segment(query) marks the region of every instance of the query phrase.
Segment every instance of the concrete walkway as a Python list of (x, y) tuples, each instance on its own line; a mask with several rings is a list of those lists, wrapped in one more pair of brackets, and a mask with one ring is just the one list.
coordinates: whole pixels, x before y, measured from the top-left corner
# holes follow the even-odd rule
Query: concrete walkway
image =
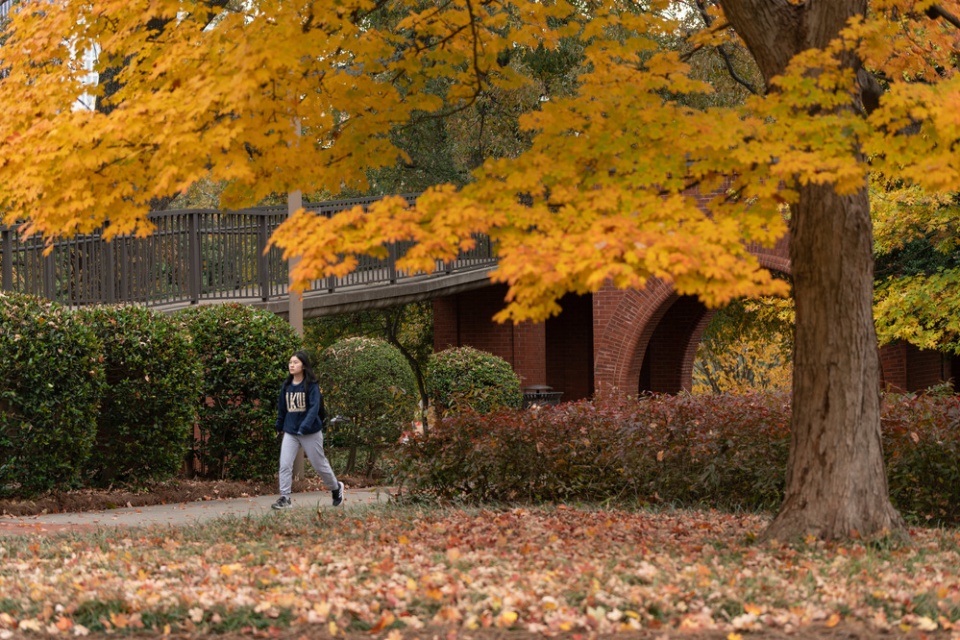
[[(145, 527), (157, 525), (181, 526), (194, 524), (226, 516), (259, 516), (271, 512), (270, 505), (277, 500), (277, 495), (262, 496), (123, 508), (102, 511), (49, 514), (19, 517), (0, 517), (0, 536), (9, 535), (49, 534), (64, 531), (87, 531), (120, 526)], [(389, 489), (381, 488), (345, 489), (343, 508), (350, 508), (375, 503), (389, 501), (391, 494)], [(294, 507), (303, 507), (332, 509), (330, 491), (315, 491), (291, 494)]]

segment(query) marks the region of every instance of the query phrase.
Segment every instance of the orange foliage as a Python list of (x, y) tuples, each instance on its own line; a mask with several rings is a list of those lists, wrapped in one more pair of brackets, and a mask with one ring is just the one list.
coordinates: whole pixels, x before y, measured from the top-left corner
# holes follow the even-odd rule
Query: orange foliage
[[(796, 201), (797, 192), (782, 185), (829, 182), (841, 193), (861, 189), (872, 166), (936, 193), (960, 185), (960, 86), (953, 61), (959, 30), (932, 12), (930, 1), (873, 0), (870, 13), (851, 22), (829, 49), (801, 53), (768, 92), (735, 107), (690, 108), (682, 97), (713, 92), (677, 52), (663, 49), (662, 40), (682, 32), (701, 45), (732, 39), (718, 11), (714, 28), (697, 33), (668, 0), (572, 3), (565, 0), (484, 2), (254, 0), (220, 11), (199, 0), (58, 0), (43, 6), (25, 2), (14, 15), (1, 56), (8, 73), (0, 82), (0, 161), (3, 221), (27, 220), (22, 231), (52, 237), (93, 230), (109, 220), (108, 235), (151, 232), (146, 216), (152, 200), (184, 191), (204, 177), (228, 182), (223, 206), (250, 205), (276, 192), (365, 189), (368, 169), (393, 165), (401, 154), (389, 133), (416, 118), (452, 113), (489, 89), (514, 89), (530, 82), (518, 65), (503, 64), (503, 52), (556, 47), (562, 38), (579, 39), (584, 53), (577, 95), (548, 101), (521, 119), (524, 129), (535, 134), (531, 148), (516, 158), (489, 160), (474, 173), (475, 181), (460, 191), (442, 185), (425, 193), (412, 209), (397, 198), (323, 220), (305, 212), (291, 218), (272, 238), (288, 255), (302, 257), (293, 275), (299, 283), (352, 270), (354, 253), (378, 253), (386, 240), (412, 240), (418, 244), (399, 265), (402, 269), (430, 271), (472, 244), (471, 232), (490, 233), (502, 259), (492, 279), (509, 284), (509, 305), (499, 317), (504, 320), (541, 320), (558, 310), (556, 300), (566, 292), (593, 292), (609, 280), (619, 287), (639, 287), (654, 276), (715, 306), (741, 296), (787, 292), (745, 249), (744, 242), (772, 243), (786, 231), (782, 205)], [(862, 83), (841, 60), (856, 55), (881, 79), (885, 93), (873, 112), (834, 108), (849, 102)], [(84, 81), (80, 52), (97, 51), (96, 71), (118, 70), (119, 89), (110, 95)], [(108, 109), (79, 108), (78, 99), (93, 91)], [(960, 14), (958, 0), (938, 4), (947, 16)]]

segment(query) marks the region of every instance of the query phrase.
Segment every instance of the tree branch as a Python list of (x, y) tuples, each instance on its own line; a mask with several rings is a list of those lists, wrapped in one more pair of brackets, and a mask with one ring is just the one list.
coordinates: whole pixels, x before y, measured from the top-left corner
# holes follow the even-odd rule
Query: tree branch
[[(724, 44), (714, 47), (723, 59), (729, 74), (734, 81), (742, 85), (753, 95), (758, 95), (757, 91), (750, 82), (742, 78), (736, 71), (733, 66), (732, 60)], [(709, 30), (712, 26), (712, 19), (708, 13), (705, 5), (704, 0), (696, 0), (696, 4), (701, 17)]]
[(752, 94), (757, 95), (758, 92), (751, 83), (740, 77), (733, 67), (731, 58), (723, 45), (716, 46), (716, 48), (723, 58), (731, 78), (743, 86)]
[(879, 107), (880, 96), (885, 92), (874, 75), (862, 67), (857, 70), (857, 80), (861, 90), (861, 102), (866, 113), (869, 114)]
[(956, 28), (960, 29), (960, 18), (952, 14), (939, 5), (933, 5), (926, 10), (926, 16), (934, 20), (941, 19), (952, 25)]
[(209, 0), (203, 4), (206, 4), (207, 10), (202, 21), (203, 24), (202, 29), (207, 28), (216, 18), (219, 14), (219, 10), (225, 9), (229, 2), (229, 0)]

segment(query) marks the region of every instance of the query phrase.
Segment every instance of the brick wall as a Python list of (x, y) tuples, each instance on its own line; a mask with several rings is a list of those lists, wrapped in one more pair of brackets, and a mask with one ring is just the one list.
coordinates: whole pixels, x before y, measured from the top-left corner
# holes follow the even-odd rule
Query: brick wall
[(905, 342), (898, 342), (880, 347), (881, 375), (882, 389), (897, 392), (917, 392), (949, 380), (954, 380), (954, 388), (957, 388), (956, 382), (960, 367), (960, 358), (932, 350), (923, 350)]
[(671, 287), (658, 280), (653, 280), (642, 290), (619, 290), (608, 285), (593, 295), (594, 320), (593, 325), (595, 390), (619, 391), (625, 393), (636, 393), (639, 387), (642, 360), (655, 328), (676, 297)]
[(433, 332), (434, 352), (441, 351), (447, 348), (460, 345), (459, 326), (457, 315), (457, 296), (449, 296), (432, 300), (433, 312)]
[(640, 377), (638, 383), (640, 391), (651, 391), (665, 393), (675, 393), (692, 387), (692, 370), (697, 344), (705, 326), (702, 321), (709, 315), (707, 308), (696, 298), (689, 296), (675, 296), (654, 331), (649, 342), (643, 359)]
[(492, 285), (492, 286), (434, 300), (434, 348), (439, 351), (452, 346), (470, 346), (494, 354), (514, 364), (514, 337), (512, 325), (493, 323), (492, 316), (503, 307), (506, 285)]
[(894, 344), (886, 345), (880, 348), (881, 378), (881, 388), (887, 391), (898, 392), (903, 392), (907, 390), (907, 344), (900, 342)]
[(512, 366), (520, 379), (521, 387), (546, 384), (546, 349), (545, 345), (546, 333), (546, 328), (544, 323), (523, 322), (512, 326), (514, 339), (513, 344)]
[(912, 345), (907, 345), (907, 391), (919, 391), (946, 381), (952, 377), (951, 356), (935, 351), (921, 350)]
[(507, 287), (498, 284), (487, 287), (434, 300), (434, 349), (438, 351), (453, 346), (468, 346), (497, 355), (509, 363), (521, 379), (521, 385), (546, 384), (545, 327), (543, 323), (522, 323), (518, 325), (494, 322), (492, 316), (503, 308)]
[(560, 302), (563, 313), (543, 323), (497, 324), (491, 317), (504, 306), (506, 286), (497, 285), (434, 300), (434, 350), (441, 350), (450, 346), (469, 346), (495, 354), (510, 363), (520, 378), (522, 387), (545, 384), (564, 393), (563, 400), (572, 400), (589, 397), (593, 394), (593, 351), (592, 296), (567, 295)]

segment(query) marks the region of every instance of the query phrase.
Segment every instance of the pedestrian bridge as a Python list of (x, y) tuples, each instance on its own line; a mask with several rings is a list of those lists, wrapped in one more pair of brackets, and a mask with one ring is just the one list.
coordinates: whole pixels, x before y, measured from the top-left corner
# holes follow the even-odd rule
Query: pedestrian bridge
[[(138, 304), (168, 312), (194, 305), (233, 302), (254, 305), (285, 316), (288, 310), (288, 265), (276, 247), (265, 252), (270, 235), (288, 216), (286, 205), (229, 211), (209, 209), (176, 210), (150, 213), (157, 230), (147, 238), (124, 236), (106, 242), (98, 232), (56, 242), (48, 255), (44, 255), (44, 241), (38, 237), (21, 238), (14, 228), (0, 226), (2, 290), (34, 294), (73, 307), (100, 304)], [(358, 268), (347, 276), (316, 279), (303, 294), (303, 316), (312, 317), (389, 306), (451, 294), (489, 285), (488, 275), (496, 263), (488, 236), (478, 236), (475, 249), (461, 253), (453, 263), (439, 263), (437, 272), (410, 274), (396, 270), (396, 262), (412, 244), (388, 243), (388, 257), (382, 260), (360, 255)], [(377, 200), (376, 196), (304, 205), (307, 210), (326, 216)], [(412, 204), (417, 194), (403, 196)]]

